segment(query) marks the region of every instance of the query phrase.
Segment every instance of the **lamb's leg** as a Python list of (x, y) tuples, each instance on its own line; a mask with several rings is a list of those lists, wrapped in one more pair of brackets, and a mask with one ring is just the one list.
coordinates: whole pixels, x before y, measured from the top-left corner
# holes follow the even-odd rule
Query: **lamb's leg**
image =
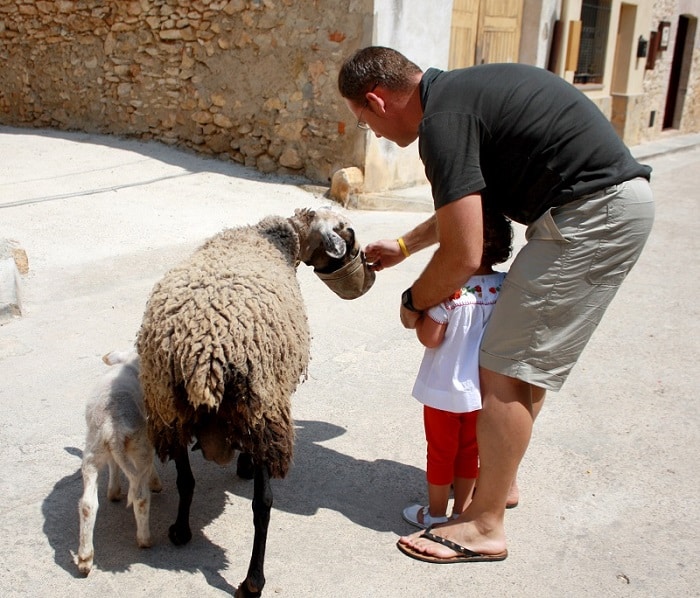
[(108, 453), (107, 458), (109, 473), (107, 496), (109, 500), (115, 502), (120, 500), (121, 496), (120, 469), (110, 452)]
[(145, 447), (143, 443), (133, 439), (130, 441), (126, 441), (122, 451), (113, 451), (112, 456), (127, 478), (129, 483), (127, 506), (132, 505), (137, 529), (136, 537), (139, 548), (148, 548), (152, 545), (151, 540), (149, 522), (151, 495), (149, 483), (153, 468), (152, 453), (149, 447)]
[(79, 505), (79, 514), (80, 524), (78, 558), (78, 568), (82, 574), (87, 575), (92, 568), (94, 555), (93, 534), (98, 506), (98, 468), (92, 454), (86, 454), (82, 464), (82, 473), (84, 490)]
[(264, 565), (267, 535), (273, 498), (270, 482), (269, 470), (265, 464), (260, 465), (255, 463), (254, 492), (252, 505), (255, 531), (252, 554), (246, 579), (240, 585), (236, 593), (236, 598), (248, 598), (260, 596), (265, 584)]
[(151, 458), (151, 468), (149, 480), (149, 487), (152, 492), (158, 493), (162, 491), (162, 483), (158, 473), (153, 462), (153, 455)]
[(149, 486), (150, 470), (146, 470), (138, 479), (129, 482), (135, 484), (132, 501), (137, 530), (137, 543), (140, 548), (148, 548), (152, 546), (150, 532), (149, 518), (150, 514), (151, 492)]
[(190, 541), (192, 535), (189, 524), (189, 517), (191, 504), (195, 485), (195, 481), (191, 470), (187, 448), (180, 446), (174, 452), (174, 459), (176, 464), (177, 474), (177, 481), (176, 483), (179, 495), (179, 502), (176, 522), (169, 529), (169, 537), (172, 543), (176, 545), (183, 545)]

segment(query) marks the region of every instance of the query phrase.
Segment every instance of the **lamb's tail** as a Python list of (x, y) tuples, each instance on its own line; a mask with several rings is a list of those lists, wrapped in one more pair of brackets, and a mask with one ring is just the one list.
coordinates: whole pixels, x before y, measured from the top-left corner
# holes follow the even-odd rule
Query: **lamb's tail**
[(112, 365), (123, 364), (128, 362), (137, 357), (136, 351), (131, 350), (129, 351), (112, 351), (106, 354), (102, 358), (103, 362), (108, 365)]

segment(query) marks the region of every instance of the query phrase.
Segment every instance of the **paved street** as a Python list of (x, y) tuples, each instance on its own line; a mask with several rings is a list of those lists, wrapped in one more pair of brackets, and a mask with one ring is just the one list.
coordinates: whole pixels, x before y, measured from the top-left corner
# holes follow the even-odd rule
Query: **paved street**
[[(698, 596), (700, 580), (697, 558), (700, 541), (700, 414), (698, 362), (700, 355), (698, 205), (700, 194), (700, 146), (672, 136), (663, 143), (634, 151), (653, 167), (658, 219), (647, 247), (563, 390), (548, 397), (520, 472), (521, 504), (506, 514), (510, 557), (505, 562), (440, 566), (411, 561), (395, 548), (397, 537), (413, 530), (400, 517), (404, 505), (426, 500), (421, 407), (409, 394), (423, 351), (412, 333), (398, 324), (399, 293), (418, 276), (430, 253), (419, 254), (379, 276), (371, 292), (356, 301), (340, 301), (303, 264), (298, 270), (313, 335), (310, 377), (297, 389), (293, 410), (298, 428), (295, 463), (287, 479), (273, 481), (275, 497), (268, 541), (265, 596), (338, 598), (443, 596), (553, 598)], [(291, 179), (265, 177), (236, 165), (200, 157), (165, 146), (93, 135), (0, 127), (0, 239), (13, 239), (28, 253), (29, 271), (21, 280), (23, 315), (0, 324), (0, 585), (3, 597), (226, 596), (245, 578), (252, 545), (252, 483), (238, 479), (233, 472), (191, 454), (196, 486), (192, 514), (193, 541), (185, 547), (172, 547), (166, 535), (177, 508), (174, 464), (158, 464), (165, 490), (152, 498), (152, 549), (137, 549), (132, 509), (106, 500), (106, 476), (101, 479), (95, 541), (95, 569), (84, 579), (76, 568), (81, 455), (85, 439), (84, 404), (90, 388), (105, 370), (100, 355), (132, 346), (150, 289), (165, 271), (222, 228), (256, 221), (268, 214), (291, 215), (295, 208), (329, 204), (318, 192)], [(429, 212), (400, 210), (400, 198), (386, 211), (349, 211), (362, 242), (399, 235), (427, 217)]]

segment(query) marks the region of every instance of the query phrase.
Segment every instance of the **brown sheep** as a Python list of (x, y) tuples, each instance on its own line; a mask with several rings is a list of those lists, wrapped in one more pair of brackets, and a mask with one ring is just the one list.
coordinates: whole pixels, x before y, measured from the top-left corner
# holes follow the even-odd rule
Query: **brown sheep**
[(310, 266), (341, 298), (357, 298), (371, 287), (375, 274), (368, 269), (349, 221), (336, 211), (324, 210), (297, 210), (292, 218), (267, 217), (256, 225), (227, 229), (211, 238), (185, 262), (169, 271), (154, 289), (147, 304), (137, 342), (150, 437), (160, 458), (175, 460), (180, 499), (176, 521), (168, 530), (172, 543), (183, 544), (190, 540), (189, 512), (195, 484), (188, 457), (188, 445), (195, 439), (205, 458), (223, 464), (230, 461), (239, 450), (238, 475), (254, 478), (253, 508), (255, 535), (248, 573), (236, 596), (259, 596), (265, 583), (263, 570), (266, 539), (272, 501), (270, 477), (279, 478), (286, 476), (293, 454), (294, 431), (290, 399), (308, 366), (310, 335), (305, 309), (296, 276), (296, 267), (301, 261)]

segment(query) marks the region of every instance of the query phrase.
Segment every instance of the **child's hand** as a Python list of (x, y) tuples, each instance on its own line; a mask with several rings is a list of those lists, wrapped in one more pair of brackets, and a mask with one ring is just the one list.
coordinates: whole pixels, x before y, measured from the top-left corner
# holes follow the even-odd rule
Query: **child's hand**
[(423, 312), (417, 312), (409, 310), (402, 305), (400, 309), (400, 316), (401, 322), (404, 327), (408, 329), (416, 329), (416, 324)]

